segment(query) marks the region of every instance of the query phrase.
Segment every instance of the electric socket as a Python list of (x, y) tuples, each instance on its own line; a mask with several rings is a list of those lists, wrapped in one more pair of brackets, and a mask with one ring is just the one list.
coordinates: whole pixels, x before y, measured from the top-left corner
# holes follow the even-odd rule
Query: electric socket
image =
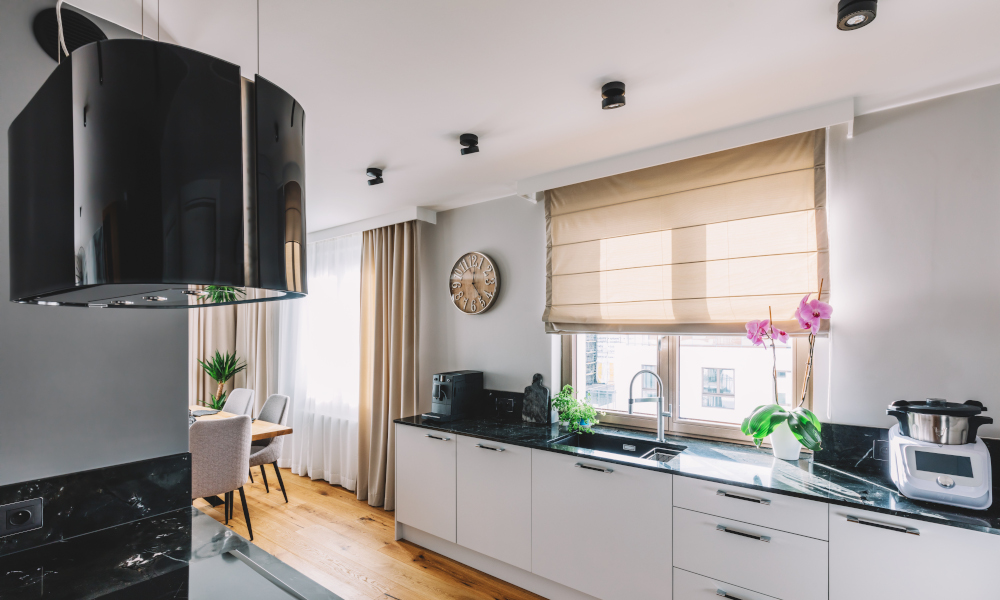
[(43, 523), (43, 501), (41, 497), (0, 506), (0, 537), (40, 528)]
[(873, 459), (880, 461), (890, 461), (890, 446), (888, 440), (875, 440), (873, 446)]

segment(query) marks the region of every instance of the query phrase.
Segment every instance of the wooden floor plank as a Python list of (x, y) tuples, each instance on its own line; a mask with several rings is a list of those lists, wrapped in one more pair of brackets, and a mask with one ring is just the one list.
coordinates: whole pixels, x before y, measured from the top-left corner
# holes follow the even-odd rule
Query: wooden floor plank
[[(357, 500), (354, 493), (341, 487), (295, 475), (288, 469), (280, 469), (288, 495), (287, 504), (269, 466), (270, 493), (266, 493), (258, 468), (254, 470), (255, 483), (247, 482), (244, 486), (257, 545), (346, 600), (545, 600), (539, 596), (408, 542), (394, 540), (394, 514)], [(238, 496), (233, 516), (228, 525), (237, 533), (248, 536)], [(211, 507), (205, 500), (196, 500), (193, 505), (220, 522), (226, 521), (222, 509)]]

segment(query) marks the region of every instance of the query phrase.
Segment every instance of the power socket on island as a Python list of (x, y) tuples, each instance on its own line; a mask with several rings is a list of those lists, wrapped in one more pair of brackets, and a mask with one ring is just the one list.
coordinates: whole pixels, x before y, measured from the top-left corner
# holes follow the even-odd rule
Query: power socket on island
[(43, 523), (43, 501), (41, 497), (0, 506), (0, 516), (2, 520), (0, 524), (0, 537), (40, 528)]

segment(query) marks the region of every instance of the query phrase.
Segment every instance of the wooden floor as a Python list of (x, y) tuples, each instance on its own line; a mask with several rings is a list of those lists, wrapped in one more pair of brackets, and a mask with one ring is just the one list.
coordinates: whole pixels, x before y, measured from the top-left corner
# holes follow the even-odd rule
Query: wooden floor
[[(394, 514), (369, 506), (344, 488), (294, 475), (287, 469), (281, 470), (290, 502), (285, 504), (272, 469), (268, 466), (270, 493), (266, 493), (257, 468), (253, 470), (255, 483), (246, 485), (254, 543), (347, 600), (377, 599), (416, 600), (464, 599), (477, 600), (507, 600), (538, 599), (542, 597), (405, 541), (394, 541)], [(237, 492), (234, 516), (228, 525), (243, 536), (248, 536)], [(220, 522), (225, 522), (222, 507), (214, 508), (199, 498), (193, 505)]]

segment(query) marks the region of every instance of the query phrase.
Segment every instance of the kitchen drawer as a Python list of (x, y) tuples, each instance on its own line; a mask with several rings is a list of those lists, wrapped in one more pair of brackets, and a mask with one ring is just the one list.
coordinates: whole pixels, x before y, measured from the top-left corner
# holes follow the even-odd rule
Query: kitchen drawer
[(673, 600), (719, 600), (723, 598), (731, 600), (777, 600), (772, 597), (710, 578), (699, 575), (680, 569), (675, 568), (673, 579)]
[(673, 508), (673, 565), (682, 569), (785, 600), (826, 600), (828, 587), (828, 545), (825, 541), (679, 508)]
[(823, 540), (828, 540), (828, 505), (824, 503), (686, 477), (675, 477), (673, 504), (678, 507)]

